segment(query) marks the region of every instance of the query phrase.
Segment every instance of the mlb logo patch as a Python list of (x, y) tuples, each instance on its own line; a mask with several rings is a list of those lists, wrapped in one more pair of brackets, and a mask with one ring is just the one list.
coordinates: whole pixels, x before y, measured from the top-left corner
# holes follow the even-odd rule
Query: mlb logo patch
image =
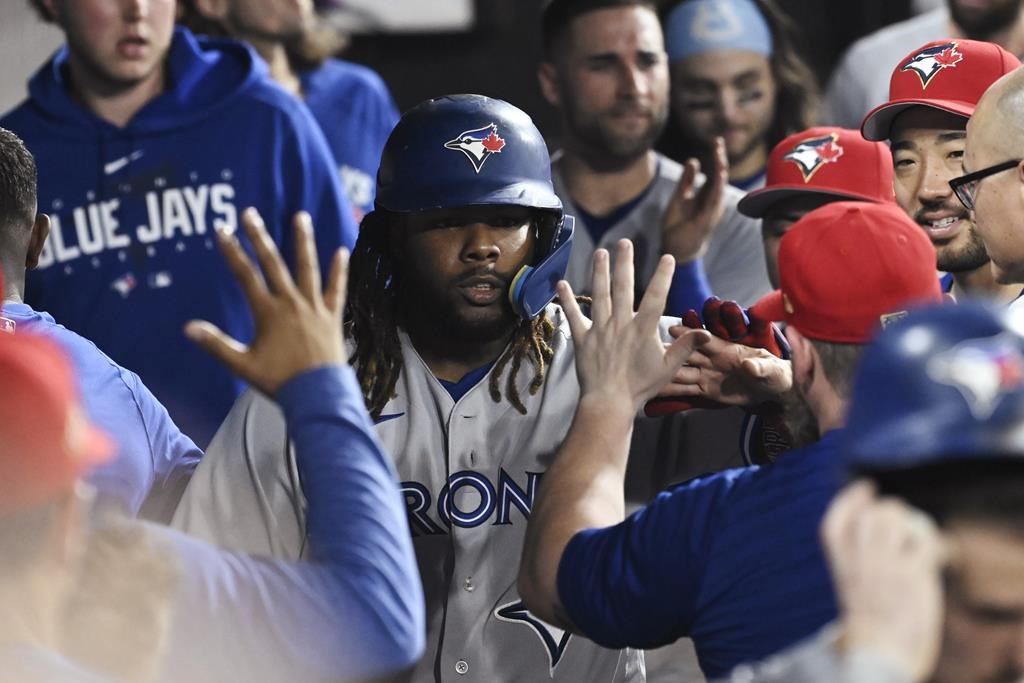
[(446, 149), (462, 152), (472, 164), (476, 173), (479, 173), (484, 164), (492, 155), (500, 153), (506, 145), (506, 141), (499, 136), (497, 126), (493, 122), (480, 128), (464, 131), (452, 140), (443, 144)]
[(17, 325), (16, 321), (2, 317), (0, 317), (0, 333), (14, 334), (16, 330)]
[(826, 164), (837, 162), (844, 152), (843, 148), (838, 143), (838, 134), (834, 133), (826, 136), (804, 140), (797, 144), (791, 151), (784, 155), (783, 159), (794, 163), (799, 167), (805, 183), (809, 182), (820, 168)]
[(901, 72), (911, 71), (917, 74), (922, 84), (922, 89), (926, 89), (935, 76), (945, 69), (954, 68), (963, 60), (963, 54), (958, 51), (956, 43), (952, 42), (925, 49), (915, 55), (902, 65)]

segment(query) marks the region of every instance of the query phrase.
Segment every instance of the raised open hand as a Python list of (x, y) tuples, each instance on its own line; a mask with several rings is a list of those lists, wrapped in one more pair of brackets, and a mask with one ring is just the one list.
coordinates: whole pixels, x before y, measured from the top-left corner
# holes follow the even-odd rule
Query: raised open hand
[(250, 207), (242, 214), (242, 224), (259, 262), (258, 269), (235, 236), (218, 230), (217, 239), (228, 266), (239, 283), (251, 308), (255, 324), (255, 335), (249, 346), (237, 341), (207, 321), (190, 321), (185, 328), (186, 335), (216, 357), (236, 374), (264, 393), (272, 395), (289, 379), (307, 370), (320, 366), (346, 363), (347, 357), (343, 342), (342, 321), (347, 275), (347, 252), (342, 248), (335, 254), (325, 292), (321, 292), (322, 284), (310, 216), (304, 212), (297, 213), (294, 220), (296, 263), (294, 281), (289, 273), (258, 212)]

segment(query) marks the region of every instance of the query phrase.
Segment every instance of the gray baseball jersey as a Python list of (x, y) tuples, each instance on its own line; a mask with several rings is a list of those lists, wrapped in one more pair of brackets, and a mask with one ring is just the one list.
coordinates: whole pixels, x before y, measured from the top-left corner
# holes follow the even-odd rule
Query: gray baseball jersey
[[(662, 216), (677, 187), (682, 174), (682, 166), (659, 153), (657, 176), (652, 187), (633, 210), (595, 242), (580, 218), (561, 176), (560, 155), (555, 155), (552, 166), (554, 189), (563, 202), (565, 213), (578, 217), (567, 278), (575, 291), (586, 292), (589, 288), (592, 254), (598, 248), (612, 248), (619, 239), (626, 238), (633, 241), (637, 292), (643, 291), (651, 277), (661, 255), (661, 232)], [(740, 214), (736, 205), (745, 193), (731, 186), (725, 188), (725, 212), (711, 239), (703, 259), (705, 271), (713, 293), (721, 298), (734, 300), (745, 306), (751, 305), (771, 290), (766, 268), (759, 221)]]
[[(428, 629), (427, 653), (414, 672), (413, 681), (557, 681), (567, 683), (636, 682), (645, 680), (642, 652), (609, 650), (540, 621), (524, 607), (515, 586), (527, 519), (538, 484), (568, 430), (579, 395), (570, 331), (560, 308), (552, 305), (547, 310), (559, 330), (552, 344), (555, 354), (542, 387), (534, 397), (527, 392), (534, 368), (527, 362), (515, 379), (528, 414), (520, 415), (507, 400), (495, 403), (488, 394), (488, 375), (456, 402), (431, 373), (404, 333), (400, 332), (404, 366), (393, 396), (377, 420), (377, 433), (393, 457), (402, 485), (425, 593)], [(189, 485), (173, 524), (182, 530), (233, 550), (295, 558), (306, 552), (303, 506), (296, 468), (281, 413), (269, 400), (253, 392), (243, 395), (216, 436)], [(665, 420), (639, 420), (635, 438), (647, 448), (657, 440), (674, 451), (712, 443), (720, 453), (715, 463), (660, 464), (662, 477), (677, 479), (739, 463), (739, 417), (726, 427), (732, 435), (715, 439), (723, 425), (692, 427), (688, 418), (672, 419), (679, 426), (667, 429)]]
[(823, 119), (826, 123), (847, 128), (859, 129), (866, 114), (875, 107), (888, 101), (890, 77), (899, 60), (916, 48), (928, 42), (945, 37), (949, 32), (949, 15), (946, 7), (935, 10), (886, 27), (860, 39), (847, 49), (830, 78), (823, 102)]

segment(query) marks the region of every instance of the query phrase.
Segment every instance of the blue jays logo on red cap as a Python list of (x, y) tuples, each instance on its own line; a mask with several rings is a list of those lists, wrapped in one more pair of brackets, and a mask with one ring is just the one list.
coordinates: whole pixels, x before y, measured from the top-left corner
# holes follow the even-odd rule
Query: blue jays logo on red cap
[(500, 153), (506, 145), (505, 140), (498, 135), (497, 125), (493, 122), (480, 128), (464, 131), (454, 139), (443, 144), (445, 148), (462, 152), (472, 163), (476, 172), (479, 173), (484, 163), (494, 154)]
[(819, 168), (826, 164), (835, 162), (843, 155), (844, 150), (838, 143), (838, 134), (834, 133), (826, 136), (801, 141), (791, 151), (784, 155), (782, 159), (794, 162), (800, 169), (805, 182), (809, 182)]
[(1004, 394), (1024, 386), (1024, 360), (1014, 338), (1004, 334), (986, 339), (970, 339), (929, 359), (927, 366), (928, 375), (935, 381), (956, 388), (963, 396), (974, 416), (979, 419), (985, 419), (991, 416)]
[(926, 88), (930, 82), (938, 73), (947, 68), (953, 68), (963, 60), (963, 54), (958, 51), (956, 43), (952, 42), (928, 48), (917, 53), (901, 66), (901, 71), (914, 71), (919, 77), (922, 84), (922, 89)]

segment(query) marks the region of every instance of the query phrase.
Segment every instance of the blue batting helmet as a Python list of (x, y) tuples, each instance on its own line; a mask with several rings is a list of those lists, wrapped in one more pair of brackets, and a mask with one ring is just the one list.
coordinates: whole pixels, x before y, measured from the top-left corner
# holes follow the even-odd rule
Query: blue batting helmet
[(551, 220), (541, 221), (535, 265), (524, 266), (511, 285), (508, 296), (514, 310), (524, 318), (533, 318), (555, 297), (555, 283), (564, 277), (568, 263), (573, 231), (573, 218), (564, 216), (561, 201), (553, 189), (549, 154), (544, 139), (527, 113), (506, 102), (480, 95), (462, 94), (427, 100), (405, 113), (392, 132), (384, 148), (378, 173), (375, 208), (396, 213), (485, 205), (506, 205), (527, 207), (550, 214)]
[(1024, 319), (980, 303), (933, 307), (915, 312), (884, 330), (865, 351), (858, 368), (842, 448), (848, 466), (855, 471), (893, 471), (937, 463), (970, 460), (1019, 460), (1024, 466)]
[(544, 139), (527, 114), (509, 103), (481, 95), (461, 94), (428, 100), (407, 111), (393, 130), (384, 148), (377, 177), (376, 206), (392, 212), (409, 212), (477, 205), (514, 205), (562, 212), (562, 203), (554, 192), (551, 180), (550, 159)]

